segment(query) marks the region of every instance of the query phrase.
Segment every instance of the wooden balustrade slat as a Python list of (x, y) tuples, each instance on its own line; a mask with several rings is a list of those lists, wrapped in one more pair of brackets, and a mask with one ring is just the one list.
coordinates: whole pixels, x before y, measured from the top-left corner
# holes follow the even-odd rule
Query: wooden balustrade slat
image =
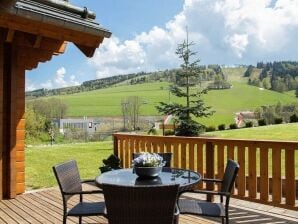
[(244, 197), (246, 192), (246, 174), (245, 157), (246, 147), (241, 146), (241, 147), (238, 148), (238, 161), (240, 168), (238, 172), (237, 182), (238, 186), (238, 195)]
[[(203, 144), (199, 143), (197, 143), (197, 148), (196, 146), (197, 152), (197, 172), (199, 172), (203, 177), (204, 173), (204, 168), (203, 151)], [(203, 187), (203, 183), (201, 182), (199, 182), (198, 187), (200, 189), (204, 188)]]
[(130, 142), (130, 139), (127, 139), (125, 142), (125, 146), (124, 161), (124, 165), (125, 163), (124, 167), (127, 168), (130, 166), (129, 161), (130, 147), (129, 149), (130, 145), (129, 146)]
[(195, 160), (194, 162), (195, 157), (195, 153), (194, 153), (195, 151), (194, 146), (195, 146), (193, 142), (192, 141), (189, 145), (189, 169), (191, 170), (195, 170), (194, 163), (195, 165)]
[(221, 144), (218, 144), (217, 153), (217, 173), (219, 178), (222, 178), (224, 174), (225, 164), (224, 154), (225, 150), (225, 145)]
[(174, 167), (178, 168), (179, 166), (179, 147), (178, 143), (175, 142), (173, 145), (174, 151)]
[(261, 148), (260, 151), (260, 199), (265, 202), (269, 201), (268, 200), (269, 191), (269, 187), (268, 168), (268, 148)]
[(233, 145), (229, 145), (227, 151), (227, 159), (235, 160), (234, 159), (235, 146)]
[(252, 198), (256, 198), (257, 188), (257, 183), (256, 166), (256, 148), (254, 147), (249, 147), (248, 150), (248, 158), (249, 166), (248, 164), (249, 174), (249, 178), (248, 187), (249, 197)]
[[(207, 162), (206, 163), (206, 174), (207, 178), (213, 179), (214, 177), (214, 146), (211, 142), (207, 142), (206, 145), (206, 161), (209, 161)], [(208, 182), (206, 185), (206, 189), (211, 191), (214, 190), (214, 183)], [(207, 201), (211, 201), (213, 200), (213, 196), (209, 195), (207, 195)]]
[(281, 189), (282, 184), (281, 177), (281, 149), (279, 148), (272, 148), (272, 189), (272, 199), (274, 203), (279, 204), (281, 201), (282, 194), (280, 193), (282, 192)]
[(286, 182), (286, 186), (288, 189), (292, 189), (293, 190), (287, 190), (285, 191), (286, 195), (286, 204), (292, 206), (296, 205), (295, 204), (296, 192), (295, 188), (296, 190), (295, 177), (295, 151), (290, 150), (286, 150), (285, 153), (285, 168)]
[(140, 151), (145, 151), (145, 143), (146, 145), (145, 140), (141, 140), (140, 149)]
[(187, 168), (186, 163), (187, 163), (186, 159), (187, 153), (187, 145), (186, 143), (182, 143), (181, 146), (181, 151), (180, 149), (181, 153), (180, 157), (181, 161), (181, 168), (185, 169)]

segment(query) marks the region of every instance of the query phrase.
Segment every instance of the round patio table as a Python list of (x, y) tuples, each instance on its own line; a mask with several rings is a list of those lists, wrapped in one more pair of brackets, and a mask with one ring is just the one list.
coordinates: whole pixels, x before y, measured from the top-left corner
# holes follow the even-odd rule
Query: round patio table
[(151, 178), (141, 178), (136, 175), (133, 171), (133, 169), (122, 169), (106, 172), (96, 177), (96, 183), (100, 188), (101, 184), (111, 184), (127, 186), (132, 186), (136, 187), (141, 186), (162, 186), (175, 184), (179, 184), (179, 192), (182, 192), (192, 188), (192, 186), (196, 184), (202, 179), (200, 174), (190, 170), (180, 169), (174, 168), (164, 167), (161, 173), (157, 177)]

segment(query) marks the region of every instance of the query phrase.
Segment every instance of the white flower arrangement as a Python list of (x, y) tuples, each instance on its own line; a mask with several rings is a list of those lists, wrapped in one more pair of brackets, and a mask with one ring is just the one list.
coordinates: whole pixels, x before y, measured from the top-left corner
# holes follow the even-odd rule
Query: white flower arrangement
[(159, 155), (155, 153), (142, 152), (141, 155), (136, 158), (132, 161), (132, 163), (134, 166), (135, 167), (161, 167), (165, 165), (165, 162), (164, 162), (162, 157)]

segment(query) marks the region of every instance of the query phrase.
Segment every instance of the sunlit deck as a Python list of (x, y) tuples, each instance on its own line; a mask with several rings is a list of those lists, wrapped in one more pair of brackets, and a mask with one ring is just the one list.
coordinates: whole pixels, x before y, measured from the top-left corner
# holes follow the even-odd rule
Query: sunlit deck
[[(15, 198), (17, 199), (5, 200), (0, 201), (0, 223), (16, 224), (17, 223), (62, 223), (62, 205), (61, 196), (58, 188), (52, 188), (48, 189), (26, 193)], [(298, 211), (288, 210), (245, 201), (236, 199), (232, 199), (230, 210), (230, 219), (231, 223), (255, 223), (253, 224), (262, 223), (262, 224), (269, 223), (298, 223)], [(220, 223), (220, 219), (200, 218), (189, 215), (180, 215), (180, 224), (197, 224), (201, 223), (205, 224), (212, 223)], [(107, 219), (100, 217), (83, 217), (83, 223), (93, 223), (108, 224)], [(96, 200), (103, 200), (103, 195), (97, 195), (95, 196), (87, 196), (86, 199), (91, 201)], [(79, 219), (75, 218), (68, 218), (68, 223), (77, 223)], [(75, 199), (75, 198), (70, 201), (70, 205)]]

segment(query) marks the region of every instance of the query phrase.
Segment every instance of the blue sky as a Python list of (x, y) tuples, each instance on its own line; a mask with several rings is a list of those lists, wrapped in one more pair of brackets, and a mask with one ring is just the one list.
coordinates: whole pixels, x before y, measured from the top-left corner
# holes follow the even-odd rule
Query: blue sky
[(223, 64), (227, 65), (248, 64), (255, 64), (259, 61), (290, 60), (298, 60), (298, 19), (297, 15), (298, 7), (298, 0), (99, 0), (70, 0), (70, 3), (81, 7), (85, 6), (96, 13), (98, 22), (113, 33), (111, 39), (105, 39), (103, 44), (98, 48), (93, 58), (89, 59), (70, 43), (65, 53), (54, 57), (46, 63), (40, 63), (37, 69), (26, 72), (26, 90), (45, 88), (51, 89), (82, 84), (83, 81), (101, 78), (113, 75), (145, 71), (154, 71), (180, 67), (180, 62), (175, 54), (176, 46), (186, 38), (185, 27), (188, 26), (190, 39), (196, 43), (193, 50), (198, 51), (198, 56), (201, 60), (201, 64)]

